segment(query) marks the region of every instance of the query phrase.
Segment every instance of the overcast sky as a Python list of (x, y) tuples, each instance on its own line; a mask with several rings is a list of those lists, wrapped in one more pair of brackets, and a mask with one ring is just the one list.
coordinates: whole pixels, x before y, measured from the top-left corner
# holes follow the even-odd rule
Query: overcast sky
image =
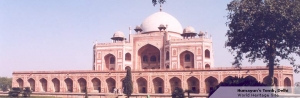
[[(0, 0), (0, 76), (4, 76), (11, 77), (13, 71), (40, 71), (63, 70), (92, 70), (92, 64), (93, 42), (97, 40), (99, 42), (111, 42), (110, 38), (112, 37), (113, 33), (120, 30), (128, 36), (129, 33), (128, 28), (130, 26), (134, 27), (141, 24), (145, 18), (154, 13), (159, 11), (159, 6), (153, 6), (150, 0)], [(227, 15), (226, 7), (230, 0), (168, 0), (163, 6), (163, 11), (173, 15), (180, 22), (183, 27), (192, 26), (197, 32), (202, 31), (206, 31), (213, 36), (213, 44), (215, 64), (216, 67), (230, 67), (233, 57), (224, 46), (226, 39), (225, 33), (228, 29), (225, 23), (228, 21), (226, 17)], [(242, 66), (266, 66), (261, 60), (253, 64), (249, 63), (245, 60)], [(300, 75), (296, 74), (294, 80), (300, 82)], [(282, 61), (281, 65), (292, 66), (286, 61)]]

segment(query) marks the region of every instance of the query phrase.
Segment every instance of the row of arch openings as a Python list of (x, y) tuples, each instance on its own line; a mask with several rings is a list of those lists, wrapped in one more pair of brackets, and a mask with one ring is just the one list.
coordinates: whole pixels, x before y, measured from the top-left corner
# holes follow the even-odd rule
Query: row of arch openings
[[(53, 89), (52, 93), (53, 92), (61, 92), (61, 81), (59, 79), (55, 78), (51, 80), (51, 81), (53, 85), (50, 86), (45, 78), (43, 78), (38, 81), (40, 86), (39, 87), (41, 88), (37, 88), (41, 92), (49, 92), (47, 88), (48, 87)], [(65, 87), (65, 91), (68, 92), (73, 92), (73, 86), (74, 88), (73, 81), (73, 80), (69, 78), (68, 78), (64, 80)], [(84, 78), (81, 78), (77, 80), (77, 82), (79, 86), (79, 92), (86, 92), (87, 82)], [(91, 80), (91, 81), (93, 85), (93, 90), (97, 92), (101, 92), (100, 91), (101, 86), (100, 88), (101, 83), (99, 79), (97, 78), (95, 78)], [(36, 84), (37, 84), (35, 80), (31, 78), (29, 79), (28, 80), (29, 85), (30, 89), (34, 92), (38, 90), (36, 90)], [(18, 88), (19, 87), (23, 88), (24, 86), (24, 81), (20, 78), (16, 80), (18, 84)]]
[[(199, 89), (200, 85), (200, 80), (194, 77), (191, 77), (187, 79), (188, 89), (192, 91), (191, 93), (199, 93), (200, 91)], [(163, 79), (159, 77), (157, 77), (152, 80), (152, 82), (154, 86), (155, 93), (164, 93), (164, 87), (165, 83)], [(136, 82), (138, 86), (138, 93), (148, 93), (147, 88), (148, 90), (148, 81), (144, 78), (141, 77), (136, 80)], [(210, 76), (204, 80), (205, 82), (206, 93), (209, 93), (212, 88), (218, 85), (219, 81), (214, 77)], [(168, 82), (170, 83), (171, 91), (172, 91), (177, 87), (182, 88), (182, 80), (176, 77), (172, 77)], [(92, 88), (94, 92), (99, 92), (100, 94), (101, 88), (101, 81), (97, 78), (95, 78), (91, 80), (91, 81), (93, 85), (93, 88)], [(108, 89), (109, 92), (113, 93), (114, 88), (116, 88), (116, 83), (115, 79), (111, 78), (107, 78), (106, 81)], [(69, 78), (68, 78), (64, 80), (65, 86), (66, 84), (65, 91), (68, 92), (73, 92), (73, 80)], [(55, 78), (51, 80), (53, 84), (52, 87), (54, 91), (52, 92), (61, 92), (60, 89), (60, 84), (61, 84), (59, 79)], [(83, 78), (81, 78), (77, 80), (79, 87), (80, 92), (85, 92), (86, 90), (85, 89), (87, 85), (87, 81)], [(39, 80), (40, 84), (40, 91), (45, 92), (50, 92), (46, 90), (48, 86), (47, 81), (45, 78), (43, 78)], [(29, 85), (32, 91), (35, 92), (36, 90), (36, 82), (34, 79), (30, 78), (29, 80), (28, 78)], [(291, 86), (291, 81), (287, 76), (284, 80), (284, 86)], [(18, 84), (19, 87), (24, 87), (24, 81), (20, 78), (16, 80)], [(275, 86), (278, 86), (278, 81), (276, 77), (274, 77)], [(222, 81), (226, 81), (226, 79), (234, 78), (232, 76), (228, 76)], [(244, 78), (251, 78), (256, 80), (257, 79), (251, 76), (248, 76)], [(263, 83), (266, 83), (266, 76), (263, 80)]]

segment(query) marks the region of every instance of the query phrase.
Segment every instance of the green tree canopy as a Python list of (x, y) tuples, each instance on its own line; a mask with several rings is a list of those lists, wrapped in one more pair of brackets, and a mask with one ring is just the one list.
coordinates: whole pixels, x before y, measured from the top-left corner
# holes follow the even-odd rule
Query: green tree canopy
[(125, 79), (122, 81), (122, 85), (124, 90), (123, 93), (127, 95), (128, 98), (130, 97), (133, 92), (133, 85), (131, 71), (130, 67), (126, 67), (127, 72), (126, 75)]
[(269, 68), (269, 81), (268, 85), (273, 85), (274, 83), (273, 74), (274, 76), (274, 66), (279, 64), (280, 60), (285, 59), (290, 61), (290, 63), (294, 68), (294, 72), (299, 73), (300, 66), (296, 64), (293, 55), (300, 55), (300, 0), (233, 0), (227, 5), (227, 9), (229, 12), (227, 18), (230, 20), (227, 24), (229, 28), (226, 34), (228, 38), (225, 45), (234, 56), (235, 61), (232, 63), (237, 67), (241, 67), (241, 62), (245, 56), (249, 62), (254, 63), (257, 59), (262, 60), (266, 63)]
[(172, 95), (172, 98), (184, 98), (184, 92), (182, 88), (176, 87), (172, 93), (171, 97)]
[(2, 77), (0, 77), (0, 86), (1, 88), (0, 89), (4, 91), (7, 91), (10, 87), (11, 89), (12, 83), (12, 78)]

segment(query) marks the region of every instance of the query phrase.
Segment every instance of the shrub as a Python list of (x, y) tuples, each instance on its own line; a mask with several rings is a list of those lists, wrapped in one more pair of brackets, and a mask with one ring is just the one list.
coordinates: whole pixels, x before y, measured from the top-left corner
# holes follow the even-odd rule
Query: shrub
[(226, 79), (218, 85), (211, 90), (209, 94), (209, 98), (220, 86), (267, 86), (267, 85), (257, 81), (257, 80), (253, 78), (249, 78), (245, 77), (247, 78), (240, 77), (242, 78), (238, 77), (233, 77)]
[(11, 91), (9, 91), (9, 97), (18, 97), (21, 92), (23, 91), (22, 88), (17, 87), (13, 87)]
[(25, 87), (24, 91), (23, 92), (23, 97), (30, 97), (30, 95), (32, 92), (30, 89), (30, 87)]
[(172, 93), (172, 98), (184, 98), (184, 92), (182, 88), (180, 88), (176, 87)]

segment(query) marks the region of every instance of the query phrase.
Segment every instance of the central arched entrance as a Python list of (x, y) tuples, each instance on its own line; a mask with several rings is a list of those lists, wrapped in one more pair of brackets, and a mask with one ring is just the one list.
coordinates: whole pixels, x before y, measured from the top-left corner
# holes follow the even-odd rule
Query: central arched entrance
[(138, 55), (139, 61), (138, 59), (138, 64), (140, 64), (140, 69), (160, 69), (160, 50), (156, 47), (152, 45), (148, 44), (142, 47), (138, 50)]

